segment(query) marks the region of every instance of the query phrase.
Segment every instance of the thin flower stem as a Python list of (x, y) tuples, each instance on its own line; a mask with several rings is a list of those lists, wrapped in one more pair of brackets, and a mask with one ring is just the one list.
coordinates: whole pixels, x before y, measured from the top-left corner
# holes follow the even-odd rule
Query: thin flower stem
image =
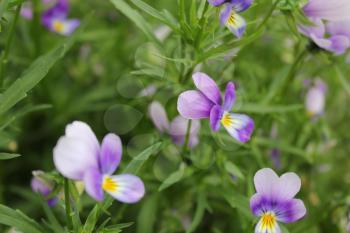
[(198, 49), (199, 49), (201, 40), (203, 33), (205, 25), (205, 15), (207, 11), (209, 8), (209, 4), (207, 0), (204, 0), (205, 2), (204, 10), (203, 10), (199, 23), (200, 28), (199, 29), (195, 38), (194, 45), (195, 48)]
[(15, 13), (14, 19), (10, 27), (9, 31), (9, 35), (7, 38), (5, 46), (5, 49), (2, 55), (1, 55), (0, 74), (0, 89), (3, 85), (5, 72), (6, 66), (8, 62), (8, 58), (12, 42), (15, 30), (15, 27), (17, 23), (21, 9), (22, 3), (20, 3), (17, 7)]
[(40, 11), (40, 1), (38, 0), (33, 0), (33, 12), (32, 31), (32, 36), (34, 40), (35, 50), (35, 57), (37, 57), (40, 55), (41, 51), (41, 30)]
[(269, 20), (277, 6), (277, 5), (279, 2), (280, 1), (276, 1), (272, 6), (267, 14), (264, 18), (262, 22), (257, 26), (256, 31), (258, 31), (264, 27), (265, 25)]
[(190, 131), (191, 133), (192, 120), (188, 120), (187, 128), (184, 142), (181, 154), (182, 158), (183, 161), (188, 164), (189, 162), (189, 161), (185, 156), (188, 150), (189, 145)]
[(283, 84), (282, 83), (281, 92), (278, 94), (284, 94), (287, 92), (289, 84), (295, 79), (298, 69), (303, 62), (305, 58), (308, 53), (308, 50), (304, 48), (303, 50), (297, 57), (294, 61), (294, 62)]
[(65, 202), (65, 206), (67, 222), (68, 228), (69, 230), (73, 229), (73, 222), (70, 215), (71, 211), (70, 201), (69, 182), (67, 178), (64, 178), (64, 188)]

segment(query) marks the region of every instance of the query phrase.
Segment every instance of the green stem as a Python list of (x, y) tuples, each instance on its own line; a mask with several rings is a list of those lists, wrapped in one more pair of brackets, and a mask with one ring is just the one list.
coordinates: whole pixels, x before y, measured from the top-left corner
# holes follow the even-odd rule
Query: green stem
[(35, 49), (35, 57), (37, 57), (40, 55), (41, 51), (41, 28), (40, 9), (40, 1), (38, 0), (33, 0), (33, 12), (32, 31), (32, 36), (34, 41)]
[(70, 213), (71, 213), (70, 198), (69, 186), (69, 182), (67, 178), (64, 178), (64, 188), (65, 202), (65, 206), (67, 222), (68, 228), (69, 230), (73, 229), (73, 222)]
[(188, 150), (189, 141), (191, 129), (192, 124), (192, 120), (188, 120), (187, 128), (184, 142), (181, 154), (182, 158), (183, 161), (188, 164), (189, 162), (189, 160), (185, 157), (187, 156), (185, 156)]
[(7, 38), (5, 46), (5, 49), (2, 55), (1, 55), (0, 74), (0, 88), (3, 86), (5, 71), (8, 60), (10, 49), (12, 42), (15, 30), (15, 27), (17, 23), (19, 16), (22, 4), (20, 3), (17, 7), (15, 13), (14, 19), (10, 27), (9, 31), (9, 35)]
[(200, 28), (198, 30), (196, 37), (195, 36), (194, 47), (197, 49), (199, 49), (201, 40), (205, 26), (205, 14), (207, 11), (209, 7), (209, 4), (207, 0), (205, 0), (205, 5), (200, 19), (199, 24)]
[(268, 21), (272, 15), (277, 6), (277, 5), (279, 2), (280, 1), (276, 1), (272, 6), (267, 14), (264, 18), (262, 22), (257, 26), (256, 31), (258, 31), (263, 28)]
[(308, 53), (308, 50), (306, 49), (304, 49), (297, 57), (294, 61), (294, 62), (287, 76), (282, 85), (280, 94), (284, 95), (286, 92), (289, 86), (289, 84), (293, 82), (294, 78), (295, 78), (299, 67), (302, 63), (304, 60), (304, 59)]

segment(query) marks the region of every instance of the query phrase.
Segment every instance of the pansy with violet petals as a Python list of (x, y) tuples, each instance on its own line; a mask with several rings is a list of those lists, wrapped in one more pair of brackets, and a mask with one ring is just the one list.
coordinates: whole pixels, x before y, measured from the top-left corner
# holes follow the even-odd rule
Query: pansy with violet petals
[(302, 200), (294, 198), (301, 188), (301, 179), (294, 173), (286, 173), (279, 177), (277, 175), (271, 168), (265, 168), (260, 170), (255, 174), (254, 179), (255, 188), (257, 193), (250, 198), (250, 207), (254, 215), (261, 218), (255, 228), (255, 233), (281, 233), (281, 230), (277, 222), (288, 223), (297, 221), (304, 217), (306, 213), (306, 209)]
[(224, 7), (220, 14), (220, 21), (222, 25), (224, 25), (233, 33), (238, 37), (242, 36), (245, 30), (246, 26), (246, 22), (243, 17), (238, 14), (239, 13), (244, 11), (248, 9), (251, 5), (253, 0), (208, 0), (208, 2), (212, 5), (216, 7), (223, 5), (224, 5)]
[(80, 25), (80, 21), (77, 19), (68, 19), (69, 5), (68, 0), (58, 0), (56, 4), (51, 8), (44, 12), (42, 16), (42, 22), (45, 27), (46, 27), (50, 30), (59, 34), (67, 36), (73, 33), (76, 28)]
[[(159, 102), (155, 101), (150, 104), (149, 109), (149, 113), (152, 121), (158, 130), (162, 133), (164, 132), (169, 134), (176, 145), (182, 145), (184, 144), (187, 131), (188, 122), (189, 120), (184, 118), (180, 116), (175, 117), (170, 123), (167, 116), (167, 115), (163, 106)], [(197, 145), (199, 141), (198, 136), (200, 128), (200, 122), (197, 120), (193, 120), (191, 126), (189, 137), (189, 141), (188, 143), (189, 147), (193, 147)]]
[(244, 143), (249, 141), (254, 128), (254, 121), (249, 116), (242, 114), (238, 114), (230, 112), (235, 102), (235, 86), (233, 82), (229, 82), (226, 87), (225, 95), (223, 101), (219, 88), (215, 82), (205, 73), (198, 72), (192, 75), (194, 83), (198, 90), (191, 90), (181, 93), (178, 98), (177, 107), (180, 115), (187, 119), (198, 119), (209, 118), (211, 127), (213, 131), (217, 131), (220, 129), (220, 125), (223, 125), (230, 135), (240, 142)]
[(350, 49), (350, 1), (346, 0), (335, 0), (331, 1), (323, 0), (310, 0), (307, 5), (303, 9), (305, 14), (314, 25), (312, 26), (299, 26), (299, 31), (303, 34), (308, 37), (319, 47), (328, 51), (332, 52), (337, 55), (344, 54), (349, 47)]
[[(68, 0), (42, 0), (42, 3), (48, 8), (42, 13), (41, 17), (41, 21), (43, 25), (51, 31), (59, 34), (67, 36), (73, 33), (76, 28), (80, 25), (80, 21), (77, 19), (68, 19), (69, 8), (69, 4)], [(23, 17), (28, 19), (32, 19), (33, 15), (32, 4), (29, 2), (29, 4), (22, 8), (21, 13)]]
[(111, 133), (106, 135), (100, 145), (95, 135), (89, 126), (85, 122), (76, 121), (66, 126), (65, 135), (60, 138), (54, 149), (54, 162), (57, 169), (62, 175), (68, 178), (84, 182), (87, 193), (96, 200), (102, 201), (104, 197), (104, 191), (116, 199), (125, 203), (134, 203), (138, 201), (144, 196), (145, 190), (144, 185), (140, 178), (132, 174), (112, 175), (117, 168), (121, 160), (122, 154), (122, 146), (120, 138), (116, 135)]

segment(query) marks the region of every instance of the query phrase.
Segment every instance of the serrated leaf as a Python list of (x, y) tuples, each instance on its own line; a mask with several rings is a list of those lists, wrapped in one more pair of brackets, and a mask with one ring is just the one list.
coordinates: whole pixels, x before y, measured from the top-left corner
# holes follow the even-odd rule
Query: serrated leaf
[(19, 154), (5, 153), (0, 153), (0, 160), (7, 160), (19, 157), (22, 155)]

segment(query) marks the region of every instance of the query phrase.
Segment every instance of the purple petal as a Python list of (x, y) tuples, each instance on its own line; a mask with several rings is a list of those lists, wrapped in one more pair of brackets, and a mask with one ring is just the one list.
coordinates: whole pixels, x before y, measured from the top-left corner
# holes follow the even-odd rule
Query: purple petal
[(261, 197), (270, 197), (273, 195), (274, 191), (274, 187), (278, 184), (279, 180), (279, 178), (275, 172), (272, 169), (268, 168), (263, 168), (256, 173), (254, 177), (254, 183), (257, 193), (261, 195)]
[[(39, 178), (35, 177), (33, 177), (31, 181), (31, 187), (33, 191), (39, 193), (45, 197), (47, 197), (52, 191), (53, 190), (52, 185), (51, 185), (47, 183), (43, 180)], [(56, 197), (50, 198), (52, 199), (47, 200), (47, 204), (51, 207), (52, 207), (57, 204), (58, 200), (58, 198)]]
[(120, 162), (122, 155), (122, 144), (120, 139), (117, 135), (110, 133), (105, 136), (102, 142), (99, 161), (100, 167), (102, 173), (110, 175), (114, 173)]
[(137, 202), (143, 197), (145, 193), (145, 189), (144, 185), (142, 181), (139, 177), (129, 174), (125, 174), (121, 175), (117, 175), (108, 177), (105, 177), (104, 184), (103, 183), (104, 190), (108, 193), (113, 197), (121, 202), (128, 203), (133, 203)]
[(214, 105), (212, 101), (211, 101), (200, 92), (199, 91), (189, 90), (191, 91), (186, 91), (184, 92), (178, 97), (177, 108), (181, 116), (188, 119), (195, 119), (208, 118), (210, 115), (210, 111), (213, 106)]
[(31, 20), (33, 17), (32, 5), (30, 4), (26, 4), (22, 6), (21, 11), (20, 13), (22, 17), (26, 19)]
[(231, 111), (233, 106), (235, 102), (236, 93), (235, 92), (235, 86), (233, 82), (229, 82), (226, 87), (224, 102), (223, 109), (226, 111)]
[(278, 183), (277, 183), (275, 188), (276, 192), (274, 195), (276, 200), (283, 201), (293, 199), (296, 194), (300, 191), (301, 185), (301, 181), (298, 175), (294, 173), (285, 173), (279, 178)]
[(90, 126), (83, 122), (79, 121), (75, 121), (72, 123), (67, 125), (65, 131), (65, 136), (69, 138), (79, 139), (79, 140), (83, 141), (87, 144), (88, 144), (91, 150), (92, 151), (96, 153), (96, 156), (100, 150), (100, 146), (98, 141), (94, 133), (90, 127)]
[(246, 22), (243, 17), (242, 17), (236, 13), (236, 12), (231, 4), (229, 4), (221, 11), (220, 16), (220, 20), (221, 24), (226, 26), (229, 30), (239, 38), (242, 37), (246, 27)]
[(169, 121), (167, 117), (167, 115), (164, 108), (159, 102), (155, 101), (151, 103), (149, 107), (149, 114), (153, 123), (160, 132), (167, 132), (169, 129)]
[(88, 169), (93, 168), (98, 168), (98, 160), (99, 146), (96, 138), (94, 134), (88, 125), (82, 122), (78, 122), (76, 121), (66, 127), (66, 135), (60, 138), (54, 148), (53, 153), (54, 163), (58, 171), (63, 175), (68, 178), (76, 180), (82, 180), (84, 176), (84, 172)]
[(42, 15), (42, 21), (43, 25), (49, 28), (52, 23), (53, 20), (56, 19), (64, 19), (68, 16), (69, 8), (69, 4), (68, 0), (58, 0), (56, 4), (52, 7), (45, 11)]
[(219, 130), (220, 129), (220, 125), (222, 117), (223, 117), (224, 111), (221, 106), (217, 105), (216, 105), (211, 109), (210, 116), (210, 125), (213, 131), (215, 132)]
[(226, 2), (228, 1), (226, 0), (208, 0), (208, 1), (211, 5), (216, 6), (216, 7), (221, 5), (225, 3)]
[(322, 20), (320, 19), (310, 19), (310, 21), (315, 25), (313, 26), (299, 26), (298, 28), (300, 32), (306, 36), (311, 37), (309, 36), (313, 35), (318, 38), (323, 38), (325, 34), (326, 30), (325, 26)]
[(347, 231), (350, 232), (350, 221), (347, 226)]
[(194, 73), (192, 77), (195, 85), (197, 88), (197, 89), (201, 91), (203, 95), (204, 95), (210, 100), (216, 104), (221, 105), (221, 101), (222, 102), (220, 90), (214, 80), (210, 78), (207, 74), (199, 72), (195, 73)]
[(282, 202), (276, 207), (275, 211), (278, 221), (280, 221), (284, 223), (289, 223), (297, 221), (304, 217), (306, 214), (306, 209), (304, 204), (302, 200), (297, 199), (293, 199), (288, 201)]
[(326, 0), (309, 0), (308, 4), (304, 7), (304, 11), (306, 15), (312, 18), (319, 18), (327, 20), (343, 20), (350, 19), (350, 1), (346, 0), (336, 0), (332, 1)]
[(328, 49), (328, 50), (333, 51), (336, 55), (340, 55), (345, 53), (346, 51), (350, 46), (350, 38), (349, 38), (345, 36), (340, 35), (336, 36), (332, 36), (330, 39), (331, 43), (331, 45)]
[(230, 2), (232, 7), (233, 7), (236, 12), (241, 12), (247, 10), (252, 4), (253, 0), (231, 0)]
[(49, 194), (52, 190), (52, 188), (51, 186), (40, 179), (36, 177), (33, 177), (31, 181), (31, 187), (33, 191), (41, 194), (45, 196)]
[[(183, 145), (185, 138), (187, 132), (188, 120), (180, 116), (177, 116), (171, 123), (169, 133), (172, 137), (174, 143), (178, 145)], [(197, 120), (192, 120), (192, 122), (190, 132), (189, 145), (190, 147), (194, 147), (198, 142), (198, 135), (200, 128), (200, 122)]]
[(103, 176), (98, 169), (90, 169), (86, 171), (84, 175), (84, 183), (86, 192), (93, 198), (98, 201), (102, 201), (104, 197), (103, 189), (102, 188)]
[(254, 122), (249, 116), (242, 114), (237, 114), (226, 112), (225, 112), (222, 118), (221, 122), (230, 135), (240, 142), (245, 143), (249, 141), (253, 132), (254, 128)]
[(326, 26), (328, 34), (329, 32), (330, 34), (331, 35), (340, 35), (345, 36), (348, 38), (350, 38), (350, 20), (345, 20), (347, 21), (332, 21), (328, 22)]

